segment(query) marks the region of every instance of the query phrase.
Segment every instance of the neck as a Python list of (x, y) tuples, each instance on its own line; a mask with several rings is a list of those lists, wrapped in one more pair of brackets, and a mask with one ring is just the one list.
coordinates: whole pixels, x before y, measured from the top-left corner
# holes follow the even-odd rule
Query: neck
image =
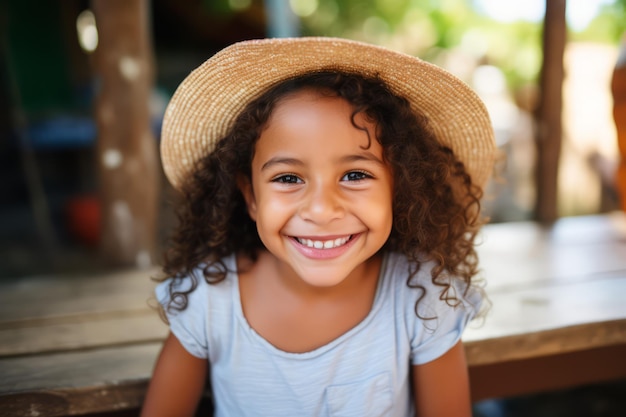
[(372, 288), (375, 290), (379, 274), (382, 261), (382, 257), (379, 253), (373, 256), (353, 270), (348, 276), (337, 285), (327, 286), (318, 286), (312, 285), (301, 279), (298, 275), (290, 266), (274, 256), (269, 251), (265, 251), (260, 254), (258, 263), (264, 263), (264, 274), (276, 284), (293, 295), (305, 300), (315, 301), (318, 300), (325, 300), (329, 301), (349, 297), (353, 297), (357, 294), (361, 294), (365, 288)]

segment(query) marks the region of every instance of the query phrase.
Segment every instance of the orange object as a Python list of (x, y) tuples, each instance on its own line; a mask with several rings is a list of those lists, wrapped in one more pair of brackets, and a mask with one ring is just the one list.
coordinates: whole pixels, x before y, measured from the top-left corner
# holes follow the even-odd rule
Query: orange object
[(617, 189), (620, 197), (622, 211), (626, 211), (626, 33), (622, 39), (618, 59), (613, 74), (611, 88), (614, 102), (613, 111), (613, 115), (617, 132), (617, 138), (620, 157), (616, 178)]
[(101, 225), (101, 209), (99, 200), (96, 196), (87, 195), (81, 196), (73, 197), (66, 202), (66, 225), (71, 236), (81, 243), (89, 247), (96, 247), (100, 241)]

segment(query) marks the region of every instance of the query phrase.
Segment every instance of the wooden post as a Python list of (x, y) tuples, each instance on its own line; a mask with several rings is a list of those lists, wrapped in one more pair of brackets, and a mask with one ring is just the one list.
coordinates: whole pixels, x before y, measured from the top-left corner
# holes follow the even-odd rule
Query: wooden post
[(93, 58), (99, 89), (96, 107), (96, 115), (98, 131), (97, 152), (102, 210), (102, 232), (100, 249), (104, 259), (109, 265), (146, 267), (152, 264), (156, 242), (156, 230), (159, 182), (157, 145), (150, 125), (149, 98), (153, 84), (154, 70), (149, 19), (149, 0), (92, 0), (92, 7), (96, 20), (99, 42)]
[(550, 223), (557, 219), (558, 215), (557, 199), (558, 195), (558, 180), (559, 162), (562, 137), (562, 87), (564, 75), (563, 57), (566, 41), (566, 0), (546, 0), (546, 11), (543, 29), (543, 62), (540, 83), (541, 96), (537, 112), (537, 134), (536, 138), (537, 148), (536, 186), (537, 191), (535, 209), (535, 218), (542, 223)]

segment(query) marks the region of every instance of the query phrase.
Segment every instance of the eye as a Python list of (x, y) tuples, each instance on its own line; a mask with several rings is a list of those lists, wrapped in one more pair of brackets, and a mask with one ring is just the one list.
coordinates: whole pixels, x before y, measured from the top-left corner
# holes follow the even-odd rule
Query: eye
[(374, 178), (369, 173), (362, 171), (351, 171), (347, 173), (342, 177), (342, 181), (359, 181), (370, 178)]
[(287, 184), (293, 184), (302, 183), (303, 181), (297, 176), (293, 174), (283, 174), (285, 175), (280, 175), (276, 177), (271, 180), (273, 182)]

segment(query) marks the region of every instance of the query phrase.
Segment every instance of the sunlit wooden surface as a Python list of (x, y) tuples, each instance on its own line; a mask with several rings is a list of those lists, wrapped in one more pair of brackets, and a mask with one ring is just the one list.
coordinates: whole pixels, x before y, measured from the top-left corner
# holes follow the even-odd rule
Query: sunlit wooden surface
[(479, 251), (492, 307), (482, 327), (470, 326), (464, 336), (474, 400), (495, 397), (518, 395), (626, 378), (626, 257), (626, 216), (621, 212), (606, 215), (563, 218), (550, 227), (543, 227), (531, 222), (501, 224), (485, 227)]
[(474, 365), (560, 353), (626, 343), (626, 218), (621, 212), (608, 215), (566, 218), (559, 220), (553, 227), (543, 227), (531, 222), (492, 225), (485, 228), (479, 251), (492, 308), (482, 327), (470, 326), (464, 336), (469, 362)]
[[(464, 337), (473, 386), (477, 386), (475, 400), (505, 393), (509, 395), (570, 384), (589, 383), (601, 378), (626, 377), (626, 360), (613, 361), (609, 372), (585, 371), (597, 367), (595, 361), (626, 352), (626, 217), (619, 212), (606, 215), (560, 219), (553, 227), (543, 227), (531, 222), (488, 225), (484, 229), (479, 250), (492, 308), (484, 323), (473, 324)], [(138, 408), (167, 327), (150, 306), (156, 270), (144, 271), (125, 271), (96, 276), (41, 276), (0, 283), (0, 416), (28, 415), (61, 416)], [(514, 374), (504, 380), (491, 381), (493, 374), (510, 368), (531, 370), (522, 387)], [(589, 363), (559, 377), (549, 366), (569, 360)]]

